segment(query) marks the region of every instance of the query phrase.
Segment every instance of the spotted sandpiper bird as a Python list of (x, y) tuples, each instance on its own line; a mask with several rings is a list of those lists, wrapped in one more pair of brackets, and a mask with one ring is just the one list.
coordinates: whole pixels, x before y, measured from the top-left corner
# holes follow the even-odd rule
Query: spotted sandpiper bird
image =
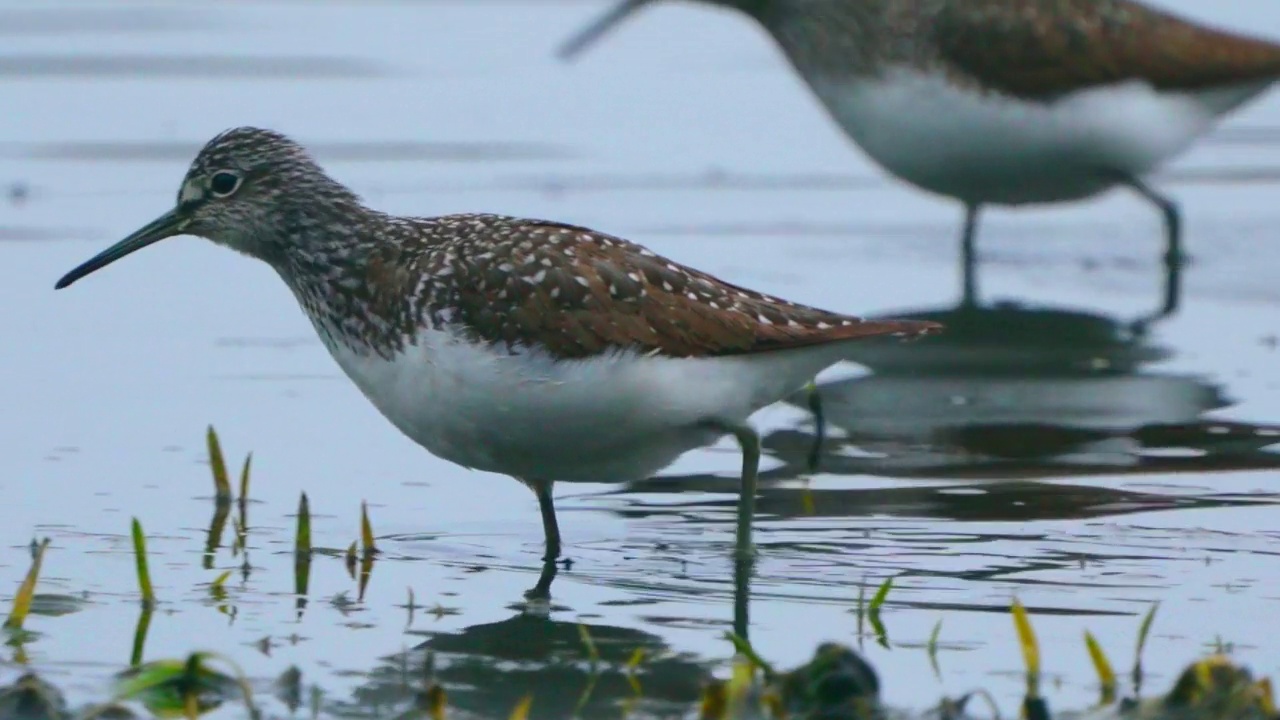
[[(1179, 207), (1144, 179), (1213, 127), (1218, 119), (1264, 91), (1280, 74), (1280, 44), (1202, 26), (1134, 0), (701, 0), (745, 12), (767, 30), (834, 119), (869, 156), (891, 174), (922, 189), (958, 200), (966, 209), (962, 235), (967, 298), (973, 297), (974, 240), (981, 208), (988, 204), (1019, 205), (1080, 200), (1117, 187), (1128, 187), (1156, 206), (1163, 215), (1170, 277), (1161, 315), (1174, 312), (1178, 301), (1176, 270), (1182, 258)], [(560, 49), (563, 57), (576, 55), (616, 24), (654, 0), (627, 0), (573, 37)]]
[(742, 447), (741, 497), (738, 510), (737, 551), (748, 554), (760, 445), (747, 417), (803, 387), (815, 374), (845, 358), (851, 342), (874, 336), (919, 336), (939, 327), (929, 322), (870, 321), (792, 303), (721, 281), (617, 237), (566, 224), (483, 213), (424, 218), (395, 216), (365, 207), (355, 193), (326, 174), (301, 145), (274, 131), (243, 127), (218, 134), (200, 150), (180, 186), (176, 207), (66, 274), (55, 286), (60, 289), (129, 254), (173, 235), (197, 235), (269, 263), (287, 284), (339, 366), (388, 420), (427, 451), (462, 466), (513, 476), (535, 491), (541, 510), (548, 563), (560, 555), (560, 537), (551, 494), (554, 481), (627, 481), (647, 478), (686, 452), (732, 434)]

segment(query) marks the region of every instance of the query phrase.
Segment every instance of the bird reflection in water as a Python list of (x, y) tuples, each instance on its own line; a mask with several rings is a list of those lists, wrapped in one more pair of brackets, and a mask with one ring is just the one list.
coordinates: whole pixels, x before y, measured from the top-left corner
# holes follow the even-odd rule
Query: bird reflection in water
[[(1256, 495), (1243, 500), (1223, 495), (1175, 495), (1061, 482), (1066, 478), (1257, 470), (1280, 468), (1280, 455), (1267, 449), (1280, 441), (1280, 426), (1226, 421), (1208, 415), (1233, 403), (1211, 378), (1151, 368), (1173, 354), (1152, 341), (1142, 324), (1073, 309), (1037, 308), (1007, 302), (984, 307), (964, 301), (953, 307), (893, 315), (942, 322), (948, 331), (927, 340), (928, 352), (873, 341), (859, 347), (852, 359), (871, 373), (818, 386), (829, 435), (824, 438), (819, 470), (830, 475), (936, 480), (944, 484), (915, 487), (811, 489), (794, 481), (809, 474), (814, 434), (795, 428), (778, 429), (764, 438), (764, 449), (779, 465), (762, 473), (758, 512), (767, 516), (865, 516), (884, 513), (962, 520), (1019, 520), (1094, 517), (1126, 512), (1264, 500)], [(620, 493), (720, 492), (728, 480), (706, 474), (656, 478), (628, 485)], [(620, 512), (631, 517), (680, 510), (678, 505), (649, 506), (638, 501)], [(809, 398), (799, 394), (787, 401), (806, 411)], [(802, 491), (812, 502), (796, 501)]]

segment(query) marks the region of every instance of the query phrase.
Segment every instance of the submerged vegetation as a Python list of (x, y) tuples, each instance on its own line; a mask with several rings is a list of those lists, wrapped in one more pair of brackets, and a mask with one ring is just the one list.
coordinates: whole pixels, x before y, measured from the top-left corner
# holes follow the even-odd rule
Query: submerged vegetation
[[(146, 717), (194, 718), (222, 708), (235, 717), (285, 716), (271, 708), (280, 704), (290, 716), (352, 716), (342, 708), (330, 708), (316, 684), (305, 685), (302, 671), (292, 666), (269, 684), (251, 681), (232, 658), (195, 648), (184, 658), (144, 659), (144, 648), (153, 613), (159, 606), (142, 522), (134, 517), (130, 527), (140, 609), (128, 666), (115, 673), (102, 701), (73, 710), (59, 687), (30, 668), (23, 646), (39, 636), (23, 628), (36, 602), (39, 577), (49, 558), (49, 539), (31, 545), (31, 566), (15, 592), (4, 628), (21, 674), (0, 692), (0, 720), (75, 720)], [(733, 655), (722, 680), (708, 681), (698, 702), (681, 714), (701, 720), (879, 720), (908, 716), (881, 703), (881, 677), (860, 652), (864, 639), (890, 649), (884, 611), (891, 605), (895, 578), (890, 575), (869, 594), (866, 582), (859, 583), (855, 606), (856, 630), (852, 644), (822, 643), (808, 662), (791, 670), (781, 671), (744, 637), (726, 632), (725, 653)], [(1152, 604), (1137, 627), (1133, 664), (1126, 688), (1098, 637), (1085, 630), (1082, 643), (1097, 676), (1098, 704), (1081, 711), (1052, 711), (1042, 685), (1043, 652), (1027, 609), (1015, 597), (1010, 606), (1014, 637), (1024, 663), (1025, 692), (1019, 715), (1026, 720), (1174, 720), (1280, 720), (1270, 679), (1257, 677), (1219, 652), (1189, 664), (1163, 696), (1142, 698), (1143, 656), (1158, 608)], [(643, 672), (651, 658), (645, 646), (620, 649), (613, 637), (603, 643), (586, 623), (576, 622), (575, 629), (584, 684), (573, 688), (572, 717), (595, 717), (587, 712), (598, 688), (621, 675), (627, 690), (610, 692), (619, 719), (646, 717)], [(358, 536), (345, 550), (314, 547), (311, 503), (305, 491), (299, 497), (292, 547), (296, 619), (301, 619), (307, 607), (313, 560), (318, 555), (344, 559), (347, 572), (358, 582), (358, 602), (362, 602), (379, 550), (367, 503), (360, 503)], [(216, 505), (200, 565), (209, 570), (233, 504), (238, 510), (230, 553), (247, 564), (249, 460), (246, 456), (234, 496), (218, 437), (211, 426), (206, 434)], [(398, 678), (409, 698), (384, 717), (438, 719), (473, 716), (451, 702), (450, 693), (466, 689), (438, 674), (436, 651), (428, 647), (420, 653), (421, 669), (401, 668)], [(928, 717), (956, 720), (989, 716), (970, 707), (972, 699), (983, 698), (990, 704), (990, 717), (1001, 717), (992, 696), (977, 690), (956, 698), (941, 697)], [(525, 720), (564, 688), (545, 683), (535, 692), (520, 692), (502, 712), (511, 720)], [(210, 604), (234, 622), (237, 610), (226, 585), (234, 570), (224, 569), (206, 585)], [(939, 618), (922, 647), (936, 676), (944, 675), (937, 658), (943, 619)], [(412, 624), (415, 611), (448, 614), (438, 604), (435, 611), (419, 604), (411, 587), (404, 607)], [(913, 682), (907, 678), (890, 678), (892, 684)]]

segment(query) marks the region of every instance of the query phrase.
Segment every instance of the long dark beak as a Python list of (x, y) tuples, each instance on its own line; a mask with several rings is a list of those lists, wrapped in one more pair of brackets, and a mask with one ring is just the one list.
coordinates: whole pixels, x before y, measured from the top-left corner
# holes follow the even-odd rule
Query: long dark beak
[(55, 289), (62, 289), (82, 278), (136, 251), (169, 237), (182, 234), (187, 222), (186, 217), (180, 213), (179, 209), (175, 208), (72, 270), (61, 278), (55, 285)]
[(563, 60), (570, 60), (636, 11), (653, 0), (622, 0), (618, 4), (597, 20), (575, 34), (561, 46), (557, 53), (558, 57)]

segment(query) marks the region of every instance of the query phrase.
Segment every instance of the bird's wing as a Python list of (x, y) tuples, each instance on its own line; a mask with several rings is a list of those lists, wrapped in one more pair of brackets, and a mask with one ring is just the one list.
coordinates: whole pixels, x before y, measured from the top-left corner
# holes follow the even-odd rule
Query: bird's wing
[(1048, 99), (1087, 87), (1140, 79), (1161, 90), (1193, 90), (1273, 79), (1280, 75), (1280, 44), (1197, 25), (1180, 17), (1128, 0), (966, 0), (942, 4), (933, 23), (934, 38), (943, 59), (963, 74), (992, 89), (1030, 99)]
[[(485, 242), (461, 243), (456, 249), (462, 274), (452, 283), (456, 310), (454, 321), (477, 338), (513, 348), (537, 347), (560, 358), (584, 358), (624, 348), (674, 357), (721, 356), (771, 351), (876, 335), (915, 336), (937, 329), (937, 324), (913, 321), (872, 321), (794, 304), (723, 282), (710, 275), (683, 266), (625, 240), (584, 228), (548, 222), (499, 218), (481, 232)], [(498, 237), (500, 252), (490, 244)]]

